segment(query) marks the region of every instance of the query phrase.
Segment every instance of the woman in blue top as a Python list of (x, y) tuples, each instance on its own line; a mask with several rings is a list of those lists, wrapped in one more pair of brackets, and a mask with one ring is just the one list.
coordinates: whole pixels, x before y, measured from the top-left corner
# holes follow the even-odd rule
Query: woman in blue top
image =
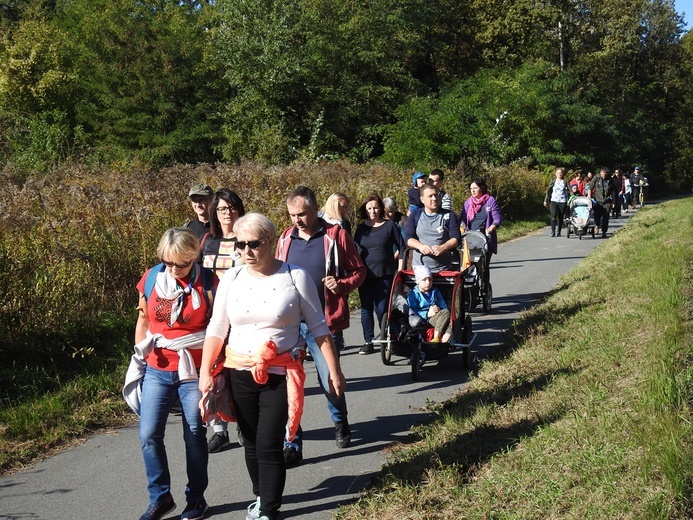
[(387, 308), (393, 278), (397, 268), (397, 262), (395, 252), (401, 253), (405, 247), (404, 240), (398, 227), (394, 221), (384, 219), (385, 208), (382, 200), (377, 194), (367, 196), (360, 208), (360, 216), (365, 221), (357, 227), (354, 239), (367, 270), (367, 276), (365, 281), (358, 289), (361, 302), (361, 321), (365, 343), (358, 354), (369, 354), (373, 352), (374, 326), (373, 316), (374, 310), (380, 325)]

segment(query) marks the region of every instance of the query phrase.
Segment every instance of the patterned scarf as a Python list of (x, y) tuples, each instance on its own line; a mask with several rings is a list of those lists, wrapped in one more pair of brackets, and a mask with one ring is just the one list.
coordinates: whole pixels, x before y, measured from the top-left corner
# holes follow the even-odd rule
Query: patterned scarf
[(173, 277), (167, 268), (157, 274), (155, 287), (158, 296), (163, 299), (170, 300), (175, 300), (172, 306), (170, 322), (169, 326), (173, 327), (179, 316), (182, 311), (185, 295), (191, 295), (193, 309), (196, 310), (201, 306), (201, 298), (198, 291), (193, 290), (193, 286), (195, 282), (201, 274), (200, 266), (194, 263), (190, 273), (190, 281), (186, 287), (181, 287), (179, 281)]
[(469, 202), (467, 213), (467, 217), (468, 223), (472, 221), (476, 215), (487, 201), (490, 196), (488, 193), (481, 196), (480, 198), (470, 197)]

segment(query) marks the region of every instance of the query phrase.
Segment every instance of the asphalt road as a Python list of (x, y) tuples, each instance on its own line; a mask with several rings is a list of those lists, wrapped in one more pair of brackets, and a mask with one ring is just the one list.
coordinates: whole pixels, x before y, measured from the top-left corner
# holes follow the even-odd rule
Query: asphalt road
[[(359, 319), (355, 314), (345, 335), (348, 347), (342, 354), (342, 366), (348, 381), (347, 396), (353, 440), (351, 448), (339, 449), (335, 446), (333, 426), (311, 362), (306, 363), (307, 379), (305, 414), (302, 423), (305, 430), (304, 463), (289, 471), (282, 510), (283, 518), (326, 519), (341, 505), (354, 500), (381, 468), (387, 457), (386, 447), (396, 442), (407, 442), (411, 426), (426, 419), (425, 404), (430, 401), (442, 402), (460, 390), (468, 380), (468, 372), (462, 368), (461, 354), (452, 353), (443, 361), (426, 364), (417, 383), (412, 381), (410, 368), (404, 358), (394, 358), (395, 365), (383, 366), (378, 353), (369, 356), (357, 355), (362, 339)], [(0, 519), (61, 520), (71, 518), (114, 519), (138, 519), (148, 505), (147, 485), (139, 444), (137, 426), (93, 435), (79, 446), (67, 450), (25, 471), (0, 479)], [(474, 331), (478, 333), (472, 352), (472, 368), (499, 344), (502, 333), (518, 315), (555, 286), (559, 279), (595, 248), (606, 241), (599, 238), (550, 238), (546, 227), (539, 232), (500, 246), (498, 254), (492, 258), (491, 280), (494, 290), (493, 311), (487, 316), (479, 308), (472, 313)], [(221, 453), (210, 455), (209, 466), (210, 483), (206, 495), (210, 508), (207, 516), (244, 520), (246, 506), (254, 500), (241, 448), (234, 442), (231, 448)], [(172, 416), (168, 423), (166, 440), (172, 476), (172, 491), (178, 507), (170, 518), (178, 518), (184, 507), (185, 467), (180, 416)], [(627, 222), (628, 214), (612, 221), (609, 236)]]

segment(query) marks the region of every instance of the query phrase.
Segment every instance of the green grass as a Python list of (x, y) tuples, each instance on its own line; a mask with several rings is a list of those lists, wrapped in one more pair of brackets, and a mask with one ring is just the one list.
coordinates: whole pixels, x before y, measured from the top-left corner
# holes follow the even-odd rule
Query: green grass
[(438, 407), (435, 422), (415, 428), (420, 441), (394, 450), (381, 478), (355, 505), (341, 509), (338, 519), (373, 518), (391, 519), (450, 518), (506, 519), (589, 518), (685, 519), (693, 515), (691, 500), (693, 461), (690, 399), (693, 388), (693, 353), (691, 328), (693, 285), (693, 198), (648, 207), (630, 220), (628, 225), (566, 276), (558, 289), (514, 323), (496, 357), (485, 361), (467, 388), (454, 399)]

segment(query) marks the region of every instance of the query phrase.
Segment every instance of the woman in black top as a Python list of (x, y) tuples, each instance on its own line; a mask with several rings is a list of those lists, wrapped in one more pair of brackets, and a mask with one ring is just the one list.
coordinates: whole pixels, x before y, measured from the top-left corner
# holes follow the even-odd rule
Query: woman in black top
[(374, 310), (380, 325), (387, 308), (393, 278), (397, 268), (396, 252), (401, 254), (405, 246), (404, 240), (398, 227), (394, 221), (384, 219), (384, 207), (382, 199), (377, 195), (368, 195), (360, 208), (360, 216), (365, 221), (357, 227), (354, 238), (367, 270), (367, 277), (364, 283), (358, 289), (361, 302), (361, 320), (365, 342), (358, 354), (369, 354), (373, 352), (374, 326), (373, 314)]

